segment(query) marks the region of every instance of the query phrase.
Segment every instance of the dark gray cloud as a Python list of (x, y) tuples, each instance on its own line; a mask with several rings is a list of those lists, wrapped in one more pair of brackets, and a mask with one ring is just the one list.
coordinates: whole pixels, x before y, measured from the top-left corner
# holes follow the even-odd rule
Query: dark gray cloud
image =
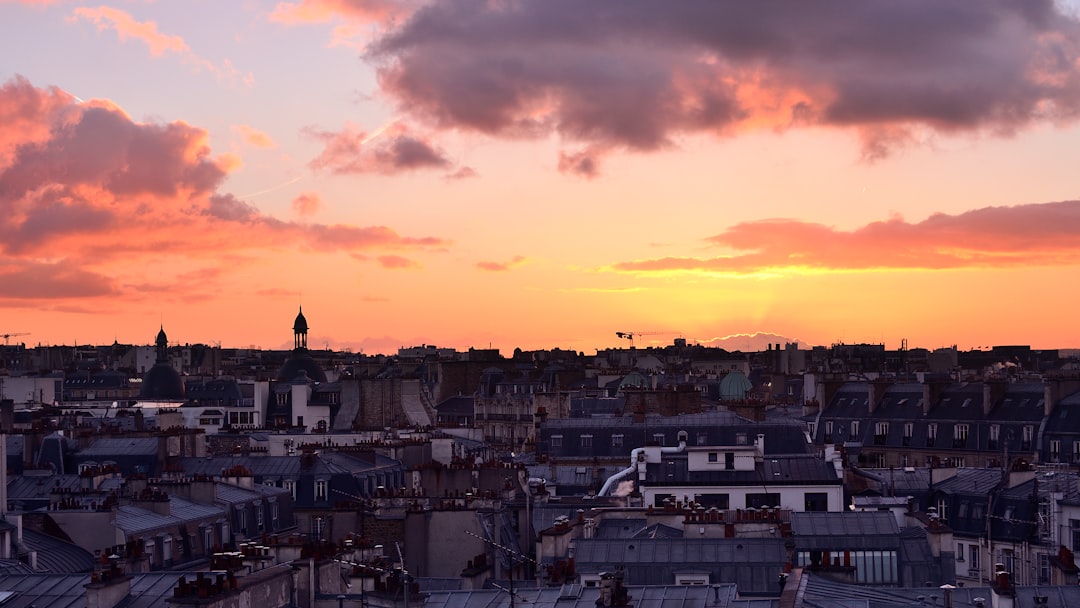
[(664, 3), (651, 1), (583, 2), (576, 0), (439, 0), (418, 11), (371, 46), (367, 58), (377, 66), (381, 87), (398, 101), (401, 111), (443, 128), (477, 131), (501, 137), (545, 136), (555, 132), (572, 143), (648, 151), (671, 145), (680, 135), (699, 133), (725, 134), (743, 126), (838, 126), (872, 131), (863, 135), (868, 157), (879, 157), (908, 139), (899, 131), (914, 127), (946, 132), (1010, 133), (1036, 122), (1075, 119), (1080, 111), (1080, 27), (1051, 0), (861, 0), (857, 2), (784, 0), (755, 2), (705, 0)]

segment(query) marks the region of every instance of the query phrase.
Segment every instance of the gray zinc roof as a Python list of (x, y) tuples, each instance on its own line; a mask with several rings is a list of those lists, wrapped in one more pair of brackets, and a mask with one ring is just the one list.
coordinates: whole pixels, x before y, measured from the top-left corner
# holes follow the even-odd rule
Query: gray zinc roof
[(153, 437), (142, 438), (136, 437), (113, 438), (109, 437), (99, 437), (88, 447), (80, 450), (79, 455), (84, 458), (104, 457), (124, 455), (156, 455), (158, 451), (158, 439)]

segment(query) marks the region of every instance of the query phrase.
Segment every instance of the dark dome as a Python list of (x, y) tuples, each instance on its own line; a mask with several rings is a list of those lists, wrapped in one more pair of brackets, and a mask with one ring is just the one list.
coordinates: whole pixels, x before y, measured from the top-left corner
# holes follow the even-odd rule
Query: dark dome
[(325, 373), (314, 359), (304, 351), (294, 351), (285, 362), (279, 371), (276, 380), (286, 382), (291, 381), (297, 377), (301, 372), (305, 372), (308, 378), (317, 382), (327, 382)]
[(183, 399), (185, 395), (185, 387), (178, 372), (168, 363), (157, 363), (144, 375), (139, 398), (146, 399), (163, 399), (167, 400), (178, 399)]
[(302, 306), (299, 312), (294, 321), (293, 329), (294, 333), (308, 333), (308, 325), (305, 317), (302, 312)]

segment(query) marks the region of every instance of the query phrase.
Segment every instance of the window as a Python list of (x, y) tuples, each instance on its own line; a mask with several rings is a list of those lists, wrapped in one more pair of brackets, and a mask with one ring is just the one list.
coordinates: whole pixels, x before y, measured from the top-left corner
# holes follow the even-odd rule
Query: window
[(620, 448), (623, 447), (624, 435), (620, 434), (614, 434), (611, 438), (611, 443), (612, 447)]
[(1069, 522), (1070, 528), (1071, 548), (1075, 553), (1080, 551), (1080, 520), (1074, 519), (1070, 519)]
[(965, 554), (964, 552), (965, 548), (963, 543), (958, 542), (956, 550), (956, 561), (964, 562)]
[(937, 430), (937, 423), (930, 423), (927, 427), (927, 434), (926, 445), (930, 447), (934, 446), (936, 442)]
[(264, 527), (264, 515), (263, 508), (261, 504), (256, 504), (254, 508), (255, 518), (256, 527), (258, 531), (263, 531)]
[(736, 433), (736, 445), (747, 445), (747, 433)]
[(724, 468), (728, 470), (733, 470), (735, 467), (735, 454), (732, 452), (725, 452), (725, 463)]
[(951, 467), (956, 468), (961, 468), (965, 466), (966, 461), (965, 457), (952, 457), (948, 460)]
[(660, 446), (665, 446), (665, 433), (654, 433), (653, 436), (653, 442)]
[(1057, 463), (1060, 459), (1061, 440), (1054, 439), (1049, 441), (1049, 452), (1050, 460)]
[(247, 531), (246, 518), (246, 511), (243, 507), (236, 509), (236, 529), (242, 534), (246, 535)]
[(906, 422), (904, 425), (903, 434), (903, 438), (902, 442), (903, 446), (909, 446), (913, 435), (914, 423)]
[(815, 435), (816, 427), (816, 423), (812, 422), (807, 422), (808, 431), (812, 439)]
[(1006, 572), (1014, 573), (1015, 553), (1013, 549), (1002, 549), (998, 562), (1004, 564)]
[(267, 478), (268, 479), (264, 479), (263, 485), (269, 487), (276, 487), (275, 481), (273, 479)]
[(282, 406), (287, 405), (287, 397), (288, 397), (287, 393), (277, 393), (277, 405)]
[(1072, 445), (1072, 463), (1080, 463), (1080, 441), (1074, 441)]
[(875, 468), (886, 468), (886, 454), (883, 452), (875, 452), (869, 454), (867, 458), (868, 466)]
[(1000, 437), (1000, 425), (994, 424), (990, 425), (989, 432), (988, 449), (997, 449)]
[(550, 445), (551, 449), (562, 449), (563, 435), (552, 435), (550, 438)]
[(948, 505), (947, 501), (944, 497), (937, 500), (937, 514), (939, 519), (944, 523), (947, 519), (947, 509)]
[(746, 496), (746, 508), (756, 508), (758, 509), (767, 507), (771, 508), (780, 505), (780, 495), (772, 493), (748, 493)]
[(278, 528), (279, 512), (279, 505), (275, 502), (270, 502), (270, 516), (272, 528), (275, 530)]
[(832, 443), (833, 425), (833, 421), (826, 421), (825, 426), (825, 443)]
[(697, 445), (701, 446), (708, 445), (708, 434), (704, 432), (699, 432), (696, 437)]
[(980, 547), (976, 544), (971, 544), (968, 546), (969, 552), (969, 572), (974, 571), (977, 573), (979, 569)]
[(1049, 584), (1050, 580), (1050, 556), (1045, 553), (1038, 553), (1038, 584)]
[(804, 498), (805, 511), (818, 511), (823, 512), (828, 511), (828, 493), (822, 492), (806, 492)]
[(304, 425), (304, 420), (303, 416), (297, 416), (296, 422), (296, 426), (301, 427), (305, 426)]
[(962, 448), (966, 447), (969, 431), (969, 425), (965, 424), (957, 424), (954, 428), (954, 447), (958, 448)]
[(709, 452), (708, 455), (708, 462), (711, 463), (717, 463), (718, 461), (718, 453), (716, 452)]
[(1025, 425), (1022, 430), (1022, 435), (1021, 450), (1030, 450), (1032, 446), (1033, 434), (1034, 430), (1033, 426)]
[(204, 553), (209, 556), (211, 553), (214, 546), (213, 528), (209, 527), (203, 528), (203, 533)]
[(284, 488), (289, 491), (291, 495), (294, 500), (296, 499), (296, 485), (295, 480), (286, 480), (282, 483), (284, 483)]
[(704, 493), (706, 494), (695, 495), (695, 502), (696, 502), (707, 509), (714, 508), (725, 510), (729, 508), (729, 495), (725, 493)]
[(878, 422), (875, 424), (874, 445), (886, 445), (887, 436), (889, 431), (889, 422)]
[(969, 505), (968, 501), (962, 501), (958, 507), (957, 516), (959, 519), (963, 519), (967, 517)]
[(580, 443), (582, 448), (591, 448), (593, 444), (592, 439), (593, 441), (593, 435), (580, 435)]
[(853, 441), (858, 439), (860, 434), (859, 432), (860, 428), (860, 421), (851, 421), (850, 427), (851, 433), (851, 438)]
[(315, 500), (326, 500), (327, 496), (327, 480), (317, 480), (315, 484)]

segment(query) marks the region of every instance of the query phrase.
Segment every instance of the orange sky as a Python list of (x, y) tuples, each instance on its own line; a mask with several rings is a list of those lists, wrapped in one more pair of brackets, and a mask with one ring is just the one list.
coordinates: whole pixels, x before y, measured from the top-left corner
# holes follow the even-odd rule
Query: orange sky
[(1080, 24), (1072, 3), (945, 0), (834, 3), (772, 2), (635, 3), (318, 0), (272, 3), (128, 2), (89, 7), (74, 2), (0, 0), (0, 56), (13, 58), (0, 67), (0, 305), (6, 313), (0, 333), (23, 333), (27, 344), (152, 342), (161, 322), (173, 341), (287, 347), (293, 315), (302, 302), (311, 327), (310, 344), (374, 353), (422, 343), (459, 348), (570, 348), (582, 351), (625, 345), (615, 331), (650, 332), (636, 344), (665, 344), (679, 336), (703, 342), (736, 333), (771, 332), (807, 343), (868, 342), (926, 347), (1025, 344), (1045, 348), (1080, 346), (1075, 309), (1080, 248), (1080, 190), (1075, 151), (1080, 141)]

